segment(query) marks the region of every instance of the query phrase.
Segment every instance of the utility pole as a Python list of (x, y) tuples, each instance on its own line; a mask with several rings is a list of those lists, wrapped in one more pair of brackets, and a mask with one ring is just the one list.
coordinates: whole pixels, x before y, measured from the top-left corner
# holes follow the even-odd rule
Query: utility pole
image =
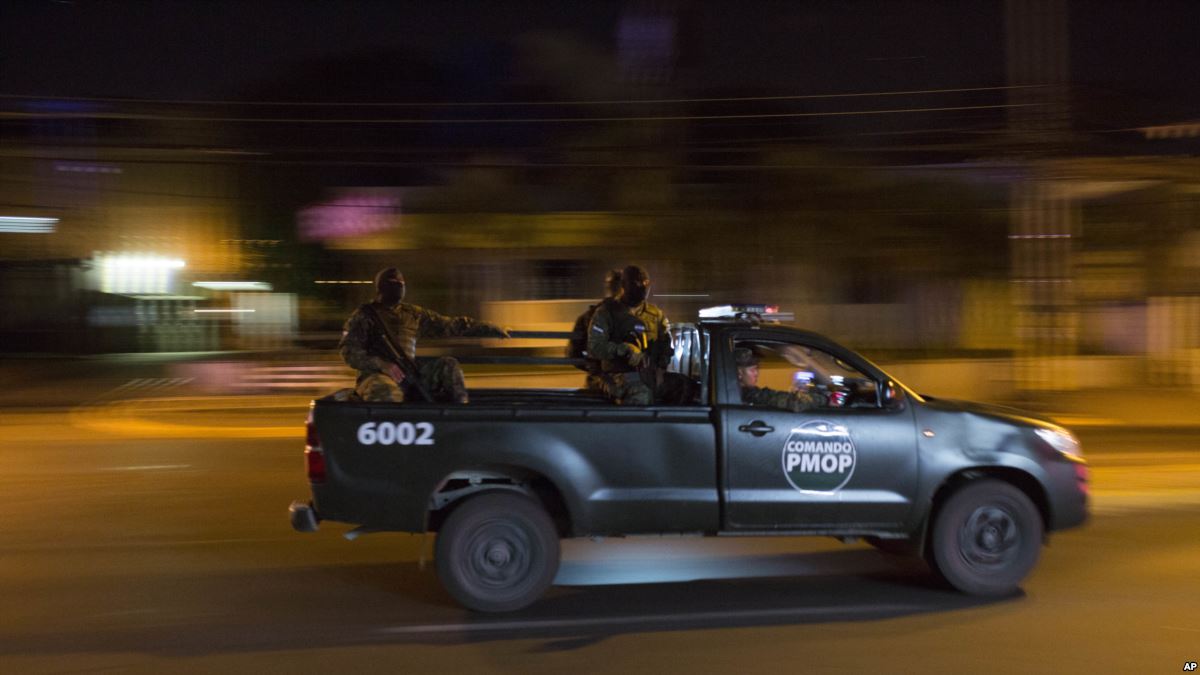
[(1009, 135), (1022, 169), (1010, 189), (1010, 216), (1011, 296), (1016, 312), (1015, 339), (1016, 351), (1015, 382), (1020, 390), (1063, 390), (1076, 388), (1075, 374), (1067, 358), (1076, 354), (1078, 317), (1073, 256), (1081, 228), (1078, 203), (1049, 170), (1049, 160), (1060, 151), (1070, 131), (1068, 14), (1066, 0), (1006, 0), (1007, 77), (1010, 90)]

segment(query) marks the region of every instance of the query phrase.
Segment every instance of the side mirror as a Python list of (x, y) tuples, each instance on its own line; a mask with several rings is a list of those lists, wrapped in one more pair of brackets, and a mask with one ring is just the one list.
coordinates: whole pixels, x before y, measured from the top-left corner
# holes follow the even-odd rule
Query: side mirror
[(885, 408), (892, 408), (901, 404), (903, 400), (902, 391), (896, 386), (894, 382), (889, 380), (884, 385), (882, 389), (882, 406)]

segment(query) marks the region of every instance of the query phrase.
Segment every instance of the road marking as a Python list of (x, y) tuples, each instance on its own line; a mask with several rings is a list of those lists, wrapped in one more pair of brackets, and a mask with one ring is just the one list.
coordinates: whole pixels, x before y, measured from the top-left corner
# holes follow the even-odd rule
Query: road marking
[(123, 610), (94, 614), (91, 615), (92, 618), (108, 618), (128, 616), (138, 615), (153, 614), (160, 611), (156, 609), (132, 609), (130, 610)]
[(295, 536), (283, 538), (241, 538), (194, 540), (148, 541), (125, 541), (106, 543), (80, 544), (80, 545), (59, 542), (41, 545), (19, 545), (6, 547), (6, 552), (22, 553), (69, 550), (76, 551), (107, 551), (131, 549), (168, 549), (172, 547), (189, 547), (238, 544), (295, 543)]
[(500, 621), (484, 621), (473, 623), (459, 623), (394, 626), (377, 629), (377, 633), (393, 635), (432, 633), (480, 633), (504, 631), (542, 630), (558, 628), (595, 628), (650, 623), (693, 623), (716, 620), (785, 618), (815, 616), (867, 611), (882, 613), (892, 612), (896, 613), (915, 612), (928, 608), (922, 605), (883, 604), (858, 607), (809, 607), (658, 614), (637, 616), (599, 617), (570, 619)]
[[(303, 439), (303, 414), (314, 398), (307, 396), (272, 395), (255, 397), (231, 396), (145, 397), (73, 408), (70, 413), (72, 426), (118, 436), (150, 438)], [(152, 415), (204, 411), (271, 409), (295, 408), (297, 415), (295, 423), (284, 426), (228, 426), (177, 423), (152, 419)]]
[(1117, 515), (1150, 510), (1173, 510), (1200, 505), (1200, 492), (1192, 488), (1170, 489), (1162, 489), (1093, 491), (1090, 506), (1091, 515)]
[(1069, 427), (1108, 426), (1128, 426), (1126, 422), (1112, 418), (1108, 418), (1084, 416), (1057, 415), (1053, 413), (1046, 413), (1050, 417), (1058, 424)]
[(163, 465), (138, 465), (110, 467), (103, 467), (102, 470), (109, 471), (144, 471), (165, 470), (184, 469), (191, 468), (191, 464), (165, 464)]

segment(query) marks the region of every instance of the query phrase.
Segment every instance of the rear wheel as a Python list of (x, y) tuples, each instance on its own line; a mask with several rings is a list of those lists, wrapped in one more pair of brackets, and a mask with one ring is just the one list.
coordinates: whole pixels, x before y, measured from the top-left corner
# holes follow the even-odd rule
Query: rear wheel
[(967, 484), (949, 497), (939, 512), (931, 532), (929, 562), (934, 571), (950, 585), (967, 594), (985, 596), (1003, 595), (1014, 591), (1036, 564), (1042, 543), (1043, 525), (1039, 512), (1027, 495), (1012, 485), (996, 480), (987, 479)]
[(513, 493), (492, 493), (471, 498), (452, 513), (441, 526), (436, 543), (436, 568), (441, 583), (460, 604), (475, 611), (488, 612), (513, 611), (527, 606), (537, 600), (549, 586), (557, 572), (559, 561), (559, 537), (553, 521), (540, 504), (525, 496)]

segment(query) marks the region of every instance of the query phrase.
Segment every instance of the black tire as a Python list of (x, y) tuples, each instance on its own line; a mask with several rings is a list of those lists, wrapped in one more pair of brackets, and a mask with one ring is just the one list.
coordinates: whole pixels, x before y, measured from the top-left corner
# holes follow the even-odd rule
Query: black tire
[(983, 479), (965, 485), (948, 498), (940, 510), (932, 527), (928, 561), (933, 571), (951, 586), (969, 595), (984, 596), (998, 596), (1012, 593), (1033, 568), (1039, 557), (1043, 535), (1043, 523), (1037, 508), (1023, 492), (1010, 484), (991, 479)]
[(559, 563), (559, 537), (553, 521), (539, 503), (525, 496), (509, 492), (496, 492), (473, 497), (454, 510), (442, 525), (437, 538), (435, 556), (437, 573), (442, 584), (454, 599), (469, 609), (481, 612), (503, 612), (519, 610), (535, 602), (551, 584), (557, 572)]

